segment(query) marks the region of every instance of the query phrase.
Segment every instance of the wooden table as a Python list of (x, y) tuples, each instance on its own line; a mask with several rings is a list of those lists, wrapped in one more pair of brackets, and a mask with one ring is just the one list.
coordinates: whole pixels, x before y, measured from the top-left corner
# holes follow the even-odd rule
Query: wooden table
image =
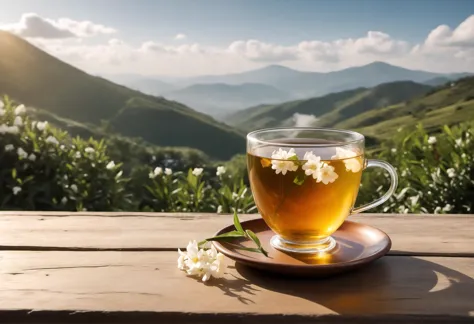
[[(405, 215), (401, 216), (368, 214), (350, 218), (379, 228), (391, 235), (393, 246), (389, 255), (358, 271), (323, 280), (303, 280), (274, 277), (232, 264), (225, 278), (205, 284), (189, 277), (177, 269), (177, 248), (185, 246), (189, 240), (204, 238), (232, 221), (229, 215), (123, 213), (48, 213), (0, 212), (0, 322), (5, 323), (58, 323), (69, 322), (100, 323), (104, 322), (155, 323), (307, 323), (311, 322), (338, 323), (409, 323), (413, 322), (434, 323), (474, 322), (474, 215)], [(250, 219), (257, 216), (248, 215), (240, 219)]]

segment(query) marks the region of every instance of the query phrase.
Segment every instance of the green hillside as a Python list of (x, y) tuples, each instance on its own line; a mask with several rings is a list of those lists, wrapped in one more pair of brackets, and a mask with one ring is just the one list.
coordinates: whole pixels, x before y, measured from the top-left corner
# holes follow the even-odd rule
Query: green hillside
[(422, 123), (427, 129), (435, 129), (442, 125), (454, 125), (464, 121), (474, 119), (474, 77), (468, 77), (432, 90), (423, 96), (418, 97), (408, 101), (380, 109), (369, 111), (349, 119), (345, 120), (334, 125), (335, 127), (342, 128), (357, 129), (365, 134), (375, 136), (382, 139), (390, 137), (394, 133), (401, 127), (408, 127), (413, 126), (418, 123)]
[[(209, 155), (218, 158), (225, 159), (245, 150), (245, 143), (242, 134), (231, 129), (226, 125), (217, 122), (209, 116), (197, 112), (179, 103), (141, 93), (113, 83), (101, 78), (92, 76), (61, 61), (35, 47), (26, 41), (9, 33), (0, 31), (0, 94), (7, 94), (13, 99), (26, 105), (44, 109), (60, 117), (71, 119), (80, 122), (98, 125), (103, 121), (111, 121), (112, 125), (116, 126), (115, 131), (124, 134), (132, 133), (139, 137), (143, 137), (152, 144), (184, 146), (202, 149)], [(134, 116), (124, 124), (124, 116)], [(132, 108), (137, 108), (137, 112), (131, 112)]]
[(270, 127), (291, 126), (295, 123), (293, 119), (295, 113), (315, 116), (319, 120), (312, 126), (331, 127), (347, 119), (368, 111), (394, 104), (425, 93), (429, 91), (431, 87), (409, 81), (399, 81), (390, 83), (382, 84), (373, 88), (361, 88), (340, 92), (334, 93), (320, 97), (303, 100), (294, 101), (276, 105), (264, 105), (250, 108), (235, 114), (229, 118), (229, 124), (239, 128), (248, 131), (256, 129)]

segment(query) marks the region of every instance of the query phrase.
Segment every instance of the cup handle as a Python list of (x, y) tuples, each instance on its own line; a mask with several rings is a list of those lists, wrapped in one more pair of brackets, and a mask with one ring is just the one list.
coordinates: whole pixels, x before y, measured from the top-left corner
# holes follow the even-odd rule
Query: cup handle
[(352, 208), (352, 214), (360, 213), (369, 209), (373, 208), (382, 204), (389, 199), (391, 195), (395, 192), (398, 184), (398, 177), (395, 168), (387, 162), (378, 160), (368, 160), (367, 163), (366, 168), (373, 167), (379, 167), (385, 169), (389, 174), (391, 179), (391, 183), (389, 188), (385, 194), (381, 197), (370, 203), (361, 206), (357, 208)]

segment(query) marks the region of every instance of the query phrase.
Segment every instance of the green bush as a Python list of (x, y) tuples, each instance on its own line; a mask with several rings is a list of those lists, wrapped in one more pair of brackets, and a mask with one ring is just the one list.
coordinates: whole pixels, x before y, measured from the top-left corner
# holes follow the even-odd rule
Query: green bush
[[(396, 194), (386, 203), (375, 210), (381, 212), (404, 213), (471, 213), (474, 207), (474, 163), (472, 155), (474, 148), (474, 142), (473, 123), (466, 123), (452, 128), (444, 127), (441, 133), (428, 135), (421, 125), (416, 131), (408, 133), (401, 132), (391, 140), (383, 144), (379, 158), (389, 162), (396, 167), (399, 177), (399, 186)], [(360, 195), (361, 202), (367, 202), (381, 196), (388, 186), (388, 179), (380, 172), (374, 172), (364, 177)]]
[(0, 105), (0, 183), (1, 210), (122, 210), (130, 208), (132, 202), (130, 194), (125, 191), (125, 185), (128, 180), (122, 177), (121, 164), (116, 164), (110, 160), (106, 153), (106, 148), (103, 142), (98, 142), (91, 139), (86, 141), (79, 138), (70, 138), (66, 133), (49, 126), (46, 122), (39, 122), (30, 120), (23, 105), (16, 106), (6, 97)]
[(252, 196), (249, 189), (244, 183), (242, 176), (238, 177), (227, 174), (227, 169), (223, 166), (218, 166), (215, 170), (215, 175), (210, 174), (202, 168), (189, 169), (188, 172), (180, 172), (172, 173), (172, 169), (158, 167), (149, 172), (150, 183), (146, 185), (151, 197), (149, 205), (150, 210), (178, 212), (206, 212), (229, 213), (236, 211), (240, 213), (250, 213), (256, 211)]

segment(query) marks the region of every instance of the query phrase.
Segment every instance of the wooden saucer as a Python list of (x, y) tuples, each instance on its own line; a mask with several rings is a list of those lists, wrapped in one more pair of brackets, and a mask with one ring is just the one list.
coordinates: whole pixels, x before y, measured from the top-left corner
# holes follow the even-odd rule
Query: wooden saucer
[[(223, 242), (214, 242), (216, 249), (228, 257), (239, 263), (255, 268), (276, 273), (302, 277), (319, 277), (332, 275), (351, 270), (366, 264), (383, 256), (390, 250), (391, 241), (387, 234), (380, 230), (370, 226), (350, 221), (346, 221), (332, 236), (336, 240), (337, 244), (333, 250), (321, 255), (282, 252), (270, 246), (270, 239), (275, 235), (262, 218), (248, 221), (242, 222), (243, 228), (252, 230), (257, 234), (263, 246), (269, 253), (268, 259), (262, 254), (238, 249), (234, 246), (255, 247), (253, 242), (245, 240), (236, 240), (231, 243)], [(233, 224), (216, 232), (216, 236), (234, 229)]]

